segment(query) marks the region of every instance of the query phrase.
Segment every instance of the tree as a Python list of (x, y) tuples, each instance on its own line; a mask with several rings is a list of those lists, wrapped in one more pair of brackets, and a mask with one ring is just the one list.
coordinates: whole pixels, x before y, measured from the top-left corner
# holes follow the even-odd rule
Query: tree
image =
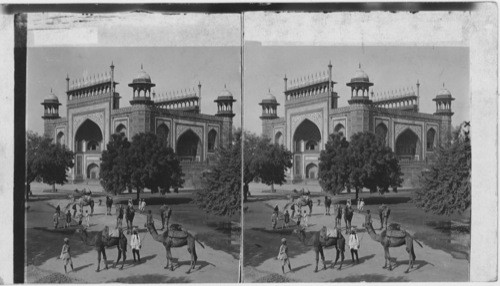
[(319, 173), (318, 171), (319, 182), (322, 188), (326, 191), (335, 195), (338, 194), (348, 186), (349, 182), (348, 148), (349, 144), (345, 138), (339, 134), (332, 134), (325, 146), (325, 149), (321, 151), (319, 161)]
[(137, 200), (139, 200), (141, 191), (145, 188), (149, 188), (153, 190), (160, 188), (181, 187), (183, 183), (182, 176), (183, 176), (179, 161), (172, 148), (168, 147), (164, 141), (160, 139), (153, 133), (139, 133), (134, 136), (129, 149), (127, 162), (130, 169), (130, 184), (137, 189)]
[(257, 152), (252, 161), (252, 168), (255, 172), (255, 176), (259, 177), (264, 184), (271, 186), (271, 191), (274, 192), (274, 184), (282, 185), (286, 180), (286, 170), (292, 167), (292, 153), (285, 149), (283, 145), (275, 144), (270, 143), (268, 139), (262, 139), (257, 146)]
[(471, 173), (471, 143), (469, 130), (470, 122), (463, 122), (459, 129), (453, 132), (452, 139), (450, 143), (438, 148), (436, 161), (430, 166), (429, 170), (422, 173), (422, 189), (416, 192), (416, 196), (413, 200), (418, 207), (422, 208), (427, 212), (443, 215), (450, 215), (456, 212), (460, 214), (468, 209), (471, 204), (471, 185), (470, 181)]
[(27, 163), (26, 170), (27, 168), (26, 183), (27, 183), (26, 190), (26, 200), (29, 200), (30, 190), (30, 184), (35, 181), (41, 181), (41, 175), (43, 164), (44, 151), (47, 150), (51, 142), (51, 139), (47, 137), (43, 137), (32, 131), (27, 131)]
[(131, 166), (129, 166), (128, 157), (129, 155), (130, 143), (123, 133), (117, 133), (112, 135), (106, 149), (102, 152), (100, 170), (100, 182), (106, 192), (112, 193), (115, 195), (122, 193), (131, 183)]
[(235, 139), (234, 143), (228, 146), (217, 149), (215, 163), (205, 175), (204, 187), (196, 193), (194, 201), (198, 207), (209, 213), (221, 216), (230, 216), (241, 211), (241, 132), (235, 134)]
[(362, 132), (354, 134), (351, 138), (351, 142), (347, 142), (345, 138), (337, 134), (330, 136), (329, 140), (320, 155), (319, 174), (321, 186), (327, 191), (337, 195), (345, 189), (350, 193), (351, 187), (355, 189), (357, 199), (362, 188), (367, 188), (374, 193), (378, 188), (381, 193), (387, 191), (389, 186), (395, 187), (400, 186), (402, 179), (402, 175), (398, 159), (392, 150), (379, 138), (371, 132)]
[(33, 132), (28, 132), (27, 137), (27, 199), (29, 199), (30, 185), (33, 181), (41, 182), (52, 185), (54, 192), (55, 190), (55, 184), (63, 184), (67, 182), (67, 173), (74, 165), (73, 160), (74, 154), (63, 145), (53, 143), (51, 138), (43, 137)]

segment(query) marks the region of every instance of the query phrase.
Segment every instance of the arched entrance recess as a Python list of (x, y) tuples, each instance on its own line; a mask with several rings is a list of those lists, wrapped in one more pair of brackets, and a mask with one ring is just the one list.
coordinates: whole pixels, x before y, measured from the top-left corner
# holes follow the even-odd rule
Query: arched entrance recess
[(276, 144), (283, 145), (283, 136), (281, 132), (277, 132), (275, 135), (275, 138), (274, 143)]
[(124, 126), (126, 125), (120, 124), (116, 127), (115, 132), (116, 133), (121, 133), (125, 136), (127, 136), (127, 128)]
[(94, 163), (91, 163), (87, 168), (87, 179), (95, 180), (99, 179), (99, 173), (100, 169), (98, 165)]
[(421, 152), (421, 143), (417, 135), (411, 130), (407, 129), (399, 135), (396, 141), (396, 154), (402, 161), (406, 161), (419, 160)]
[[(295, 148), (294, 149), (296, 153), (304, 152), (306, 149), (306, 143), (308, 143), (308, 146), (313, 146), (311, 145), (317, 146), (320, 144), (321, 138), (321, 133), (319, 129), (316, 124), (306, 118), (296, 129), (294, 135), (293, 140)], [(319, 148), (315, 148), (315, 150), (309, 150), (319, 152)]]
[(75, 135), (75, 151), (78, 153), (85, 152), (89, 151), (87, 147), (89, 144), (89, 142), (92, 149), (91, 151), (95, 151), (100, 152), (102, 148), (101, 146), (103, 141), (103, 136), (101, 130), (98, 125), (94, 122), (87, 119), (78, 129)]
[(388, 130), (387, 126), (383, 123), (379, 123), (375, 129), (375, 132), (376, 136), (380, 138), (386, 142)]
[(169, 129), (166, 124), (162, 123), (157, 127), (156, 132), (157, 136), (163, 140), (168, 142), (169, 134)]
[(309, 179), (317, 179), (318, 170), (318, 166), (316, 164), (312, 163), (311, 163), (306, 166), (306, 178)]
[(434, 151), (435, 145), (436, 145), (435, 143), (436, 131), (432, 128), (428, 130), (427, 133), (426, 140), (427, 138), (426, 146), (427, 151)]
[(208, 133), (208, 151), (210, 152), (214, 152), (217, 146), (216, 141), (217, 136), (217, 132), (213, 129)]
[(202, 146), (200, 138), (191, 130), (188, 130), (182, 134), (177, 141), (176, 148), (177, 154), (181, 161), (201, 161), (202, 155)]
[(59, 132), (57, 135), (56, 140), (57, 143), (61, 145), (64, 145), (65, 143), (65, 137), (63, 132)]
[(343, 136), (347, 135), (345, 133), (345, 126), (342, 124), (340, 123), (336, 125), (334, 129), (334, 133), (337, 133), (342, 135)]

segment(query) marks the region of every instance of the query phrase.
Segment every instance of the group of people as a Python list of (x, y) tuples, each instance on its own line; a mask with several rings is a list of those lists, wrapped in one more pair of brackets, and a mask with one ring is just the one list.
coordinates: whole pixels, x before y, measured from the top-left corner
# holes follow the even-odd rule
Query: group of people
[(58, 229), (61, 216), (63, 216), (64, 222), (64, 228), (68, 228), (71, 227), (71, 224), (73, 220), (74, 219), (78, 221), (78, 225), (82, 225), (83, 224), (83, 220), (85, 219), (86, 225), (88, 228), (90, 225), (90, 214), (87, 209), (84, 215), (83, 210), (84, 209), (80, 209), (77, 216), (77, 209), (76, 204), (73, 204), (72, 208), (74, 211), (73, 216), (70, 209), (66, 210), (68, 211), (63, 215), (61, 215), (61, 209), (59, 205), (57, 205), (55, 212), (52, 218), (54, 227), (54, 229)]

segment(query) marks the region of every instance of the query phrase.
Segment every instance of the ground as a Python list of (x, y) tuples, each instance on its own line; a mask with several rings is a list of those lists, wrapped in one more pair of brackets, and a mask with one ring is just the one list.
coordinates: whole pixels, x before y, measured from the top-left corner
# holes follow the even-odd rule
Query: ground
[[(29, 283), (101, 283), (105, 282), (136, 283), (229, 282), (238, 282), (238, 262), (240, 229), (236, 218), (223, 218), (207, 215), (191, 204), (192, 191), (182, 191), (178, 194), (168, 194), (163, 197), (158, 194), (144, 194), (147, 204), (146, 210), (151, 209), (154, 214), (157, 228), (161, 225), (158, 208), (164, 201), (173, 209), (171, 223), (180, 223), (200, 240), (205, 245), (204, 249), (197, 244), (198, 263), (196, 269), (190, 274), (185, 274), (189, 268), (190, 256), (186, 247), (172, 249), (172, 253), (176, 267), (173, 272), (163, 268), (166, 264), (166, 254), (164, 246), (153, 239), (144, 227), (146, 216), (137, 212), (133, 225), (139, 227), (139, 233), (143, 243), (141, 250), (142, 264), (134, 264), (132, 253), (129, 245), (124, 269), (112, 268), (95, 272), (97, 265), (97, 252), (90, 246), (86, 246), (75, 233), (76, 225), (68, 229), (61, 228), (54, 230), (52, 220), (56, 205), (60, 205), (63, 211), (70, 201), (67, 196), (74, 194), (74, 189), (92, 188), (96, 205), (94, 214), (91, 218), (89, 232), (96, 232), (102, 230), (106, 224), (113, 229), (117, 221), (114, 207), (111, 216), (106, 216), (105, 200), (99, 186), (68, 185), (60, 188), (57, 193), (43, 192), (50, 187), (33, 183), (32, 188), (34, 195), (28, 204), (29, 208), (26, 213), (26, 252), (27, 264), (25, 281)], [(60, 253), (64, 237), (69, 237), (75, 271), (65, 275), (61, 260), (57, 259)], [(115, 247), (106, 250), (109, 266), (117, 257), (117, 250)], [(130, 197), (135, 198), (136, 194), (115, 196), (114, 202), (125, 201)], [(102, 205), (98, 206), (98, 199), (102, 199)], [(62, 218), (59, 227), (63, 225)], [(131, 237), (127, 235), (129, 243)], [(105, 265), (101, 262), (101, 269)]]
[[(410, 282), (469, 281), (469, 266), (468, 255), (470, 248), (470, 217), (464, 216), (444, 217), (427, 214), (413, 206), (411, 202), (412, 192), (408, 191), (383, 195), (365, 193), (361, 194), (367, 204), (366, 209), (371, 209), (373, 224), (378, 234), (380, 225), (377, 208), (382, 202), (390, 205), (392, 210), (389, 222), (399, 222), (423, 244), (423, 248), (414, 243), (416, 256), (415, 267), (409, 274), (404, 274), (408, 261), (408, 255), (404, 246), (390, 249), (391, 256), (396, 258), (396, 267), (392, 272), (382, 268), (384, 261), (383, 247), (377, 242), (373, 241), (362, 226), (364, 219), (364, 213), (355, 212), (352, 225), (357, 227), (361, 243), (359, 254), (360, 264), (352, 264), (349, 248), (346, 244), (345, 258), (342, 270), (338, 271), (338, 263), (335, 269), (330, 268), (314, 273), (315, 256), (312, 248), (304, 246), (292, 232), (293, 228), (272, 230), (271, 223), (272, 209), (276, 203), (282, 210), (295, 189), (305, 188), (311, 191), (314, 205), (307, 232), (316, 231), (325, 226), (333, 228), (334, 216), (324, 216), (324, 196), (317, 185), (285, 185), (277, 188), (277, 193), (270, 193), (270, 188), (261, 184), (252, 184), (250, 188), (251, 196), (245, 206), (244, 236), (244, 282), (285, 282), (289, 281), (306, 282), (355, 282), (359, 281), (380, 282)], [(281, 276), (281, 261), (275, 260), (283, 237), (287, 239), (293, 272)], [(329, 268), (335, 260), (335, 250), (329, 247), (325, 252), (325, 260)], [(354, 194), (345, 194), (334, 197), (334, 202), (344, 203), (349, 196), (354, 202)], [(322, 203), (317, 206), (318, 198)], [(319, 269), (323, 268), (320, 260)]]

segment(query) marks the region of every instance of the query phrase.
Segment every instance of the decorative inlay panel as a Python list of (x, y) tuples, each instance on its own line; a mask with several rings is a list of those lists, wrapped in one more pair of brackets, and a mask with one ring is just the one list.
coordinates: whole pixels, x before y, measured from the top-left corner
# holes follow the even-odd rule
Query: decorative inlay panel
[(404, 130), (409, 129), (415, 133), (418, 137), (421, 142), (422, 142), (422, 127), (418, 125), (396, 123), (395, 126), (395, 134), (394, 138), (397, 139), (398, 137)]
[(73, 130), (78, 130), (79, 126), (86, 120), (88, 119), (92, 121), (98, 125), (102, 133), (103, 132), (104, 134), (104, 112), (100, 112), (96, 113), (92, 113), (83, 115), (74, 116), (73, 119)]
[(180, 139), (179, 138), (183, 133), (189, 129), (190, 129), (201, 139), (199, 140), (203, 140), (204, 136), (203, 135), (203, 128), (199, 126), (194, 126), (177, 124), (176, 129), (176, 140)]
[(291, 123), (292, 121), (292, 132), (294, 132), (299, 124), (302, 123), (303, 120), (307, 119), (311, 121), (321, 130), (322, 130), (322, 113), (323, 112), (319, 111), (318, 112), (308, 113), (292, 116)]

